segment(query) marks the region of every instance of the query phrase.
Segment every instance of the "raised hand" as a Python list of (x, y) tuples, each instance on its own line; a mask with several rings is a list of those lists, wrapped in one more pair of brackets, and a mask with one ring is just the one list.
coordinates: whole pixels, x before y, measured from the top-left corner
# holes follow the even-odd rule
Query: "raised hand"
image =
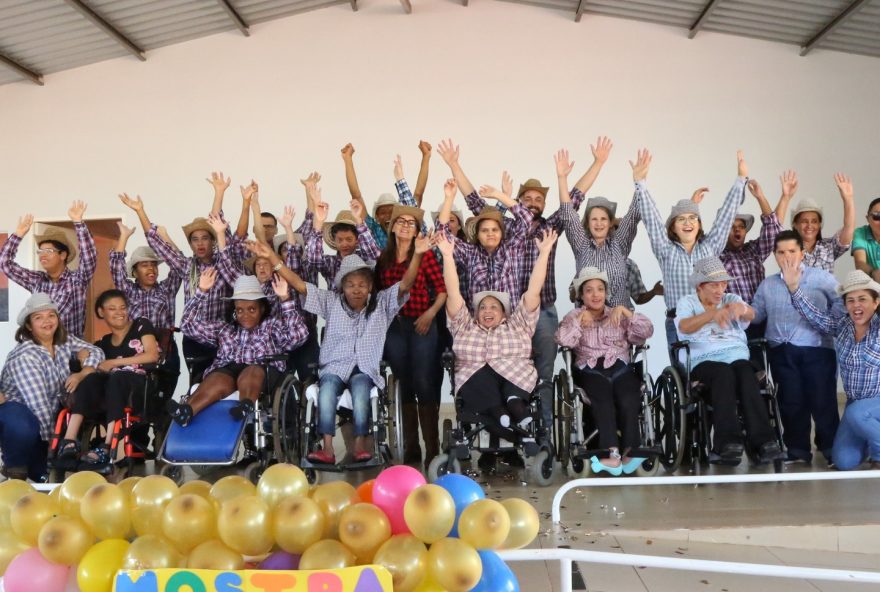
[(544, 231), (541, 237), (535, 239), (535, 243), (540, 253), (549, 253), (558, 238), (558, 233), (554, 230), (550, 229)]
[(273, 251), (267, 244), (261, 241), (248, 240), (244, 242), (245, 248), (256, 256), (268, 259), (272, 258)]
[(426, 141), (422, 140), (419, 143), (418, 148), (423, 156), (430, 156), (432, 151), (432, 145)]
[(215, 231), (218, 236), (223, 235), (228, 227), (228, 223), (223, 220), (219, 215), (209, 214), (207, 218), (209, 224)]
[(433, 235), (433, 243), (440, 251), (444, 257), (453, 257), (454, 244), (450, 241), (445, 232), (438, 232)]
[(117, 226), (120, 232), (120, 238), (128, 239), (134, 234), (135, 230), (133, 227), (129, 227), (125, 225), (122, 221), (117, 221)]
[(404, 178), (404, 173), (402, 164), (402, 160), (400, 154), (397, 154), (394, 163), (394, 167), (393, 172), (395, 179), (399, 181)]
[[(760, 199), (764, 198), (764, 194), (762, 188), (758, 182), (754, 179), (750, 179), (747, 185), (748, 188), (753, 197)], [(785, 193), (784, 184), (783, 185), (783, 193)]]
[(281, 302), (286, 301), (290, 298), (289, 289), (289, 284), (284, 278), (275, 273), (272, 283), (273, 291)]
[(143, 211), (144, 207), (143, 203), (139, 195), (132, 199), (127, 193), (119, 194), (120, 201), (126, 206), (136, 212)]
[(506, 170), (502, 172), (501, 189), (502, 193), (509, 198), (512, 196), (512, 192), (513, 188), (512, 179), (508, 172)]
[(250, 184), (246, 186), (240, 186), (241, 194), (244, 201), (248, 202), (259, 192), (258, 184), (252, 179)]
[(316, 229), (319, 229), (327, 219), (329, 211), (329, 204), (320, 200), (315, 207), (314, 217), (315, 225)]
[(341, 150), (341, 152), (343, 159), (349, 158), (350, 159), (353, 155), (355, 151), (354, 147), (351, 143), (347, 143)]
[(205, 179), (214, 187), (215, 193), (225, 193), (231, 182), (231, 178), (229, 177), (224, 178), (223, 172), (220, 171), (216, 172), (212, 172), (210, 178)]
[(448, 201), (453, 201), (455, 197), (457, 190), (457, 184), (454, 178), (449, 178), (444, 184), (444, 199)]
[(733, 320), (738, 320), (748, 313), (748, 307), (745, 303), (741, 302), (733, 302), (726, 305), (726, 307), (730, 314), (730, 318)]
[(458, 145), (453, 144), (451, 138), (446, 140), (441, 140), (438, 146), (438, 152), (448, 166), (452, 167), (457, 164), (460, 156), (460, 150)]
[(699, 204), (704, 200), (705, 194), (709, 191), (709, 187), (702, 187), (695, 190), (692, 195), (691, 199), (694, 203)]
[(780, 263), (780, 267), (784, 281), (790, 292), (794, 292), (797, 290), (801, 276), (801, 271), (800, 264), (789, 258), (785, 258)]
[(156, 226), (157, 233), (162, 240), (167, 244), (174, 245), (174, 244), (169, 235), (165, 226)]
[(580, 323), (582, 328), (590, 327), (593, 323), (593, 318), (591, 312), (588, 310), (583, 310), (579, 316)]
[(609, 318), (610, 321), (614, 326), (619, 327), (624, 319), (628, 319), (632, 317), (633, 313), (626, 306), (619, 305), (614, 307), (610, 313)]
[(433, 231), (430, 233), (419, 233), (415, 240), (414, 249), (414, 253), (418, 255), (424, 254), (426, 252), (431, 249), (432, 244), (433, 240)]
[(793, 170), (786, 170), (780, 178), (782, 189), (782, 194), (784, 197), (791, 198), (796, 194), (798, 187), (798, 180), (797, 173)]
[(203, 292), (209, 292), (215, 284), (217, 277), (217, 271), (212, 267), (208, 267), (200, 274), (199, 281), (199, 289)]
[(573, 169), (575, 163), (569, 160), (569, 153), (567, 149), (561, 149), (554, 155), (554, 159), (556, 167), (557, 177), (560, 178), (567, 177)]
[(842, 173), (835, 173), (834, 178), (836, 184), (843, 200), (851, 200), (853, 197), (853, 189), (851, 179), (850, 177)]
[(713, 314), (713, 321), (717, 323), (720, 327), (724, 329), (728, 328), (731, 320), (731, 315), (730, 310), (726, 307), (716, 308)]
[(360, 200), (352, 199), (349, 203), (349, 208), (358, 224), (364, 223), (364, 206)]
[(78, 200), (73, 202), (68, 211), (68, 215), (73, 222), (82, 222), (83, 216), (88, 204), (80, 200)]
[(314, 171), (308, 175), (305, 179), (301, 179), (300, 182), (308, 189), (309, 185), (316, 186), (321, 179), (321, 175), (318, 172)]
[(500, 190), (492, 186), (488, 185), (484, 185), (479, 188), (478, 192), (481, 197), (489, 199), (502, 199), (506, 195)]
[(604, 136), (600, 136), (597, 140), (596, 144), (590, 146), (595, 162), (605, 163), (607, 160), (613, 147), (613, 144), (610, 139)]
[(748, 177), (748, 166), (745, 160), (743, 150), (738, 150), (736, 154), (737, 160), (738, 176), (743, 177)]
[(279, 221), (284, 229), (288, 230), (292, 229), (293, 221), (295, 217), (295, 208), (292, 206), (285, 206), (284, 211)]
[(647, 176), (652, 158), (650, 151), (646, 149), (639, 149), (636, 162), (628, 161), (633, 171), (633, 180), (636, 182), (643, 181)]
[(16, 235), (21, 238), (25, 236), (32, 226), (33, 222), (33, 215), (27, 214), (24, 216), (19, 218), (18, 224), (14, 233)]

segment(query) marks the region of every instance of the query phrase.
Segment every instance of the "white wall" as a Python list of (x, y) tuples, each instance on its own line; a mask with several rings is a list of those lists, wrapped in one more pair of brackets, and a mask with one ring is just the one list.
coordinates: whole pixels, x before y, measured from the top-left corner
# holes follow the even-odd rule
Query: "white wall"
[[(48, 76), (45, 88), (23, 83), (0, 86), (0, 229), (12, 231), (20, 214), (31, 211), (38, 219), (63, 217), (71, 199), (87, 199), (91, 217), (124, 216), (130, 224), (137, 221), (115, 200), (118, 192), (140, 193), (155, 221), (173, 228), (206, 211), (212, 193), (204, 177), (216, 168), (232, 175), (235, 188), (252, 177), (260, 181), (264, 205), (277, 212), (290, 200), (304, 210), (299, 178), (315, 168), (324, 174), (324, 196), (338, 209), (347, 199), (338, 148), (353, 141), (361, 185), (369, 199), (391, 188), (393, 154), (402, 152), (410, 180), (415, 182), (420, 137), (435, 143), (448, 135), (462, 144), (462, 162), (475, 184), (498, 183), (501, 169), (508, 168), (518, 183), (531, 176), (553, 181), (553, 151), (568, 146), (577, 164), (571, 183), (590, 163), (588, 145), (601, 133), (616, 141), (613, 155), (594, 190), (628, 206), (632, 191), (628, 161), (642, 145), (655, 151), (649, 183), (663, 210), (702, 184), (713, 189), (703, 206), (708, 221), (735, 177), (735, 149), (744, 148), (753, 174), (775, 200), (778, 174), (787, 167), (800, 172), (800, 197), (814, 197), (825, 205), (827, 227), (838, 228), (842, 217), (831, 174), (840, 169), (853, 175), (860, 218), (880, 185), (876, 145), (880, 132), (876, 97), (880, 95), (880, 60), (820, 51), (801, 59), (795, 47), (707, 33), (689, 41), (683, 30), (588, 15), (577, 25), (567, 13), (499, 2), (422, 1), (408, 17), (395, 2), (364, 1), (356, 14), (343, 5), (253, 27), (251, 38), (232, 32), (148, 53), (147, 63), (125, 58)], [(642, 230), (633, 251), (649, 287), (660, 275)], [(435, 156), (425, 204), (438, 205), (447, 167)], [(562, 295), (575, 269), (566, 244), (559, 251), (557, 280)], [(648, 309), (657, 324), (655, 371), (663, 359), (662, 305), (655, 301)], [(0, 355), (11, 347), (13, 326), (0, 327)], [(13, 286), (10, 310), (13, 319), (27, 295)], [(227, 211), (237, 211), (238, 192), (229, 191)], [(839, 264), (838, 275), (852, 266), (848, 258)], [(757, 214), (756, 203), (748, 202), (745, 210)], [(563, 295), (560, 314), (570, 309)]]

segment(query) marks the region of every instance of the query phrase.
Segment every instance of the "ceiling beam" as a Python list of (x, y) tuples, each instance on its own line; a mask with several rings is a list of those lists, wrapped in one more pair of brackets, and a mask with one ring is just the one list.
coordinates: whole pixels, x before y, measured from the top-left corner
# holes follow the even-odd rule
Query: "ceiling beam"
[(143, 50), (137, 46), (122, 34), (114, 27), (80, 0), (63, 0), (70, 6), (76, 10), (84, 17), (104, 32), (133, 55), (142, 61), (146, 60)]
[(815, 35), (803, 45), (800, 52), (800, 56), (805, 56), (838, 27), (850, 18), (866, 4), (869, 0), (854, 0), (851, 4), (838, 15), (828, 23)]
[(587, 0), (580, 0), (577, 9), (576, 8), (575, 22), (580, 22), (583, 14), (586, 8)]
[(220, 6), (224, 10), (235, 25), (244, 36), (250, 36), (249, 26), (231, 4), (228, 0), (216, 0)]
[(358, 9), (357, 0), (350, 0), (350, 4), (353, 11), (356, 12)]
[(688, 34), (688, 39), (693, 39), (704, 26), (715, 9), (720, 5), (722, 0), (709, 0), (694, 23), (690, 28)]
[(400, 2), (406, 14), (411, 14), (412, 12), (412, 5), (410, 0), (400, 0)]
[(23, 77), (40, 86), (44, 86), (43, 76), (27, 68), (7, 57), (1, 54), (0, 55), (0, 64), (1, 64), (7, 67)]

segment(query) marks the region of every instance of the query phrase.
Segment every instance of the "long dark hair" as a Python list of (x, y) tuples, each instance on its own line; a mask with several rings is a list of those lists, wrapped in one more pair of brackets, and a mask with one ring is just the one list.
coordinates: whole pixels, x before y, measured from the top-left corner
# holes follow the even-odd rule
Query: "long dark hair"
[[(387, 241), (385, 248), (382, 252), (377, 260), (376, 268), (377, 272), (377, 279), (381, 278), (381, 271), (397, 265), (397, 242), (396, 235), (392, 232), (388, 232)], [(415, 240), (413, 239), (408, 250), (405, 263), (408, 265), (413, 258), (415, 246)]]

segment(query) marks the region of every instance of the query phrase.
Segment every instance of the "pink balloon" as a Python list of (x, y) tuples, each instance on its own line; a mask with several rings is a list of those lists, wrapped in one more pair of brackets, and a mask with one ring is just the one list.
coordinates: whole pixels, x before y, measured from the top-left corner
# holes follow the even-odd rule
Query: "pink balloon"
[(410, 533), (404, 518), (404, 505), (408, 496), (413, 490), (426, 483), (424, 476), (415, 468), (404, 465), (396, 465), (388, 468), (381, 472), (375, 480), (372, 491), (372, 502), (385, 513), (389, 520), (393, 534), (405, 534)]
[(8, 566), (3, 579), (4, 592), (64, 592), (68, 580), (70, 567), (53, 563), (44, 558), (38, 548), (32, 548), (17, 555)]

